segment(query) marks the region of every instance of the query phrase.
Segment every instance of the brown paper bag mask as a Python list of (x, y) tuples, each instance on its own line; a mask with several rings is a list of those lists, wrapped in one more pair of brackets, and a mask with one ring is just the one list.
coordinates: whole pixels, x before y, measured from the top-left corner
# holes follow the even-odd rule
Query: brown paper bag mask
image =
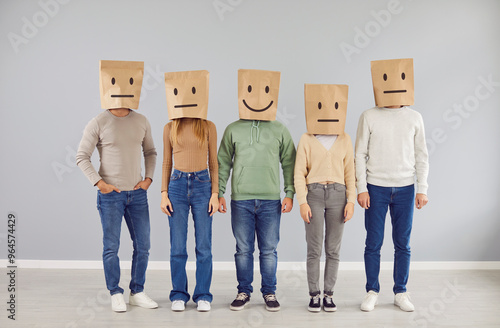
[(345, 126), (348, 97), (348, 85), (323, 84), (304, 84), (305, 109), (307, 132), (310, 134), (343, 134)]
[(414, 82), (413, 59), (395, 59), (391, 60), (380, 60), (371, 62), (372, 79), (373, 83), (375, 102), (377, 107), (400, 106), (409, 106), (414, 104)]
[(101, 105), (103, 109), (123, 108), (138, 109), (139, 105), (144, 69), (144, 62), (134, 61), (118, 61), (100, 60), (99, 64), (100, 68), (100, 85)]
[(238, 72), (238, 95), (239, 115), (240, 119), (272, 121), (276, 119), (278, 97), (279, 93), (280, 76), (280, 72), (259, 70), (240, 69)]
[(165, 73), (165, 79), (166, 95), (168, 111), (168, 116), (170, 120), (181, 118), (194, 118), (207, 119), (209, 87), (209, 72), (205, 70), (191, 71), (173, 72)]

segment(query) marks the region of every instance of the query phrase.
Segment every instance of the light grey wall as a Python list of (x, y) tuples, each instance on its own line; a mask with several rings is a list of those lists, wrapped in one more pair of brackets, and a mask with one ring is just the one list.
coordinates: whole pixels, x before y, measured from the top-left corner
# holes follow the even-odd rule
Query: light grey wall
[[(216, 123), (220, 139), (225, 127), (237, 118), (237, 68), (252, 68), (282, 71), (278, 118), (289, 128), (296, 143), (305, 131), (303, 95), (303, 83), (341, 83), (350, 85), (346, 131), (354, 138), (360, 113), (374, 105), (369, 60), (412, 57), (415, 63), (415, 109), (423, 114), (430, 151), (429, 206), (415, 213), (412, 243), (414, 260), (427, 261), (468, 260), (500, 260), (499, 150), (500, 130), (500, 26), (498, 1), (248, 1), (235, 0), (185, 1), (122, 1), (43, 0), (39, 1), (1, 1), (0, 9), (1, 182), (0, 211), (5, 218), (0, 220), (1, 258), (6, 255), (5, 236), (7, 211), (18, 213), (18, 256), (23, 259), (64, 260), (99, 260), (101, 256), (101, 226), (95, 203), (96, 191), (74, 164), (74, 156), (84, 127), (89, 120), (101, 112), (98, 85), (98, 59), (145, 60), (146, 72), (140, 111), (150, 120), (159, 156), (155, 179), (149, 192), (152, 232), (151, 260), (169, 260), (169, 231), (166, 217), (159, 209), (163, 125), (168, 122), (162, 73), (166, 71), (206, 69), (210, 71), (210, 92), (209, 119)], [(283, 215), (279, 251), (279, 261), (305, 261), (304, 227), (296, 205), (290, 214)], [(354, 218), (346, 225), (342, 254), (343, 261), (362, 261), (364, 242), (363, 212), (357, 204)], [(213, 247), (214, 261), (233, 260), (234, 246), (229, 214), (214, 216)], [(131, 259), (131, 244), (123, 227), (121, 259)], [(389, 222), (382, 260), (392, 260)], [(190, 237), (190, 258), (194, 256), (193, 241)]]

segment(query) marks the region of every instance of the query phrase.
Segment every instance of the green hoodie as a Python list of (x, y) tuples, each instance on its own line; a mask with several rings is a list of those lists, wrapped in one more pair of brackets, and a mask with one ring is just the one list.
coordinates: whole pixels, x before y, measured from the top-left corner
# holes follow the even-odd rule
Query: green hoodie
[(268, 200), (276, 200), (280, 198), (279, 162), (282, 166), (284, 181), (284, 189), (286, 197), (293, 198), (295, 192), (294, 185), (294, 167), (296, 152), (294, 144), (288, 129), (278, 121), (256, 121), (240, 119), (227, 127), (222, 138), (218, 154), (219, 172), (219, 198), (224, 195), (231, 168), (233, 172), (231, 183), (231, 199), (236, 200), (261, 199)]

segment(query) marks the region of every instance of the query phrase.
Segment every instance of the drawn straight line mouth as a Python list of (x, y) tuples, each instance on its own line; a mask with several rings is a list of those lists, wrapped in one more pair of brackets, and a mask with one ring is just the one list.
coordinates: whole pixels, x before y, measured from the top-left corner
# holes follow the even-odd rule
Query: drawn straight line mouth
[(243, 102), (246, 107), (250, 110), (256, 112), (260, 112), (264, 111), (268, 109), (272, 106), (273, 102), (272, 100), (269, 104), (269, 105), (262, 109), (254, 109), (249, 106), (243, 98)]
[(196, 104), (188, 104), (184, 105), (175, 105), (174, 108), (178, 108), (191, 107), (195, 107), (198, 105)]
[(406, 90), (387, 90), (389, 91), (384, 91), (384, 93), (405, 93), (408, 91)]
[(111, 95), (112, 98), (130, 98), (134, 97), (134, 95)]
[(319, 119), (316, 121), (321, 122), (339, 122), (339, 119)]

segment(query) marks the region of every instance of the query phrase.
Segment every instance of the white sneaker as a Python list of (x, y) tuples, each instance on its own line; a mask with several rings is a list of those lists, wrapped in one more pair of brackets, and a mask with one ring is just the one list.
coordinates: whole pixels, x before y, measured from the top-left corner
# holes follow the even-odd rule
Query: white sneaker
[(394, 301), (394, 305), (398, 306), (402, 310), (406, 312), (413, 312), (415, 308), (414, 309), (414, 305), (410, 302), (410, 296), (408, 292), (403, 292), (405, 293), (399, 293), (395, 294)]
[(172, 311), (179, 312), (181, 312), (185, 310), (185, 302), (181, 300), (174, 300), (171, 307)]
[(118, 312), (126, 312), (127, 309), (125, 301), (122, 293), (117, 293), (112, 295), (111, 296), (111, 306), (113, 311)]
[(134, 294), (130, 293), (129, 300), (129, 304), (145, 308), (151, 309), (158, 308), (158, 304), (143, 292), (141, 292)]
[(370, 290), (365, 296), (365, 297), (360, 307), (361, 310), (367, 312), (372, 311), (374, 308), (378, 303), (378, 293), (372, 290)]
[(210, 302), (209, 302), (205, 300), (201, 300), (197, 302), (197, 311), (202, 312), (207, 312), (211, 310), (211, 306)]

